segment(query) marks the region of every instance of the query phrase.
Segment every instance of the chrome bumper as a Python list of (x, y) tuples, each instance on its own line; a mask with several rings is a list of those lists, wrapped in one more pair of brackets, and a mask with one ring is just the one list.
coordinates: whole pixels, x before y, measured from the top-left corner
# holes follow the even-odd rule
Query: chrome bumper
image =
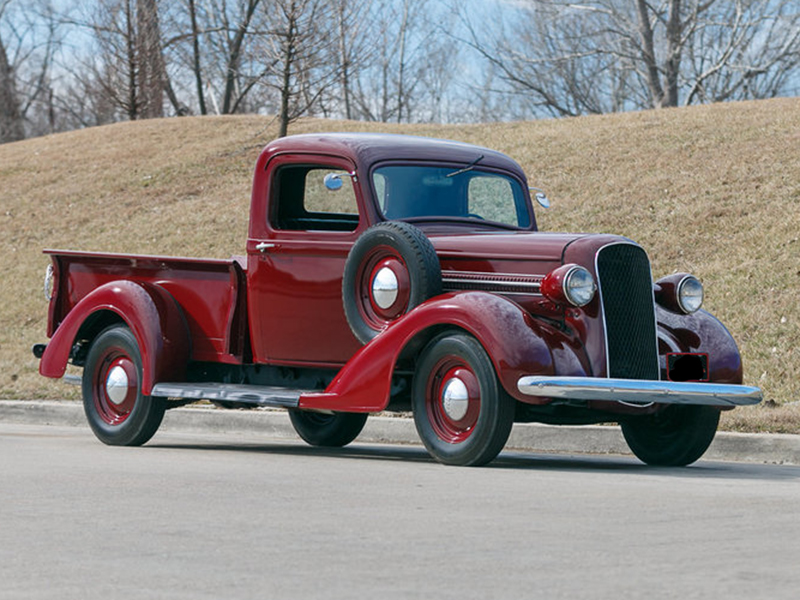
[(725, 407), (758, 404), (762, 399), (762, 394), (759, 388), (740, 385), (708, 383), (596, 378), (586, 377), (526, 376), (519, 379), (518, 384), (519, 391), (526, 395), (560, 399), (595, 401), (613, 401), (641, 405), (653, 403), (666, 404), (687, 404)]

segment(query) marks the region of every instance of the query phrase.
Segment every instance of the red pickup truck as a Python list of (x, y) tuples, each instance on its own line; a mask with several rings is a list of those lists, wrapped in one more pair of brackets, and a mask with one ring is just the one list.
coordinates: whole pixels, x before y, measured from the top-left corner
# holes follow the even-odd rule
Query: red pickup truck
[(85, 412), (96, 437), (110, 445), (140, 445), (153, 437), (166, 409), (205, 398), (223, 407), (268, 406), (287, 407), (297, 433), (311, 445), (342, 446), (357, 438), (370, 412), (411, 410), (421, 439), (432, 456), (447, 464), (478, 465), (491, 461), (504, 447), (514, 421), (571, 424), (618, 422), (631, 449), (644, 463), (682, 466), (699, 459), (714, 438), (721, 410), (761, 401), (760, 389), (742, 385), (742, 364), (736, 344), (722, 323), (701, 308), (704, 287), (692, 274), (675, 274), (653, 282), (647, 253), (632, 240), (612, 235), (538, 232), (526, 177), (517, 163), (499, 152), (462, 143), (397, 135), (321, 134), (287, 137), (268, 144), (256, 163), (245, 257), (217, 260), (51, 251), (47, 277), (49, 289), (48, 343), (34, 346), (44, 377), (63, 377), (68, 362), (83, 367), (82, 388)]

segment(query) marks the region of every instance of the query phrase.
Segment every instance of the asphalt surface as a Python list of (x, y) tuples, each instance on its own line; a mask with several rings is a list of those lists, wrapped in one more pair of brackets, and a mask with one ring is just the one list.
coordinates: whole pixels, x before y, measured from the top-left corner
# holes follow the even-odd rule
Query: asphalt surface
[(260, 599), (318, 598), (323, 599), (593, 599), (795, 599), (800, 588), (800, 467), (703, 461), (685, 469), (650, 468), (629, 457), (505, 452), (487, 468), (460, 468), (439, 466), (419, 446), (357, 443), (341, 450), (323, 450), (253, 431), (189, 433), (163, 429), (143, 448), (118, 448), (101, 445), (87, 428), (0, 423), (0, 600)]
[[(298, 439), (289, 421), (287, 412), (280, 410), (229, 410), (195, 406), (168, 411), (155, 440), (164, 432), (225, 433), (254, 433), (264, 438), (294, 440)], [(595, 454), (630, 455), (619, 428), (606, 426), (586, 426), (574, 427), (531, 424), (515, 424), (506, 449), (529, 452), (565, 454)], [(800, 465), (800, 435), (772, 434), (747, 434), (719, 432), (702, 460)], [(73, 426), (82, 427), (88, 430), (81, 403), (75, 401), (53, 402), (0, 400), (0, 423)], [(357, 441), (363, 443), (420, 444), (412, 419), (378, 416), (369, 418), (366, 426)]]

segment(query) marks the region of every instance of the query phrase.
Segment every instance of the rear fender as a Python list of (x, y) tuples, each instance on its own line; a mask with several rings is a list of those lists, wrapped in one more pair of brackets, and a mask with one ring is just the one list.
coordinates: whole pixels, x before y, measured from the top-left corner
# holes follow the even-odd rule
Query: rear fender
[(47, 346), (40, 363), (40, 374), (47, 377), (58, 378), (63, 377), (74, 344), (85, 337), (92, 339), (105, 327), (116, 322), (122, 322), (130, 328), (136, 338), (142, 357), (142, 394), (149, 395), (155, 382), (166, 380), (183, 380), (190, 353), (191, 343), (187, 326), (181, 309), (172, 296), (161, 287), (124, 280), (108, 283), (96, 289), (82, 299), (69, 313), (55, 332)]
[(304, 394), (300, 399), (300, 408), (361, 412), (378, 412), (385, 409), (389, 402), (392, 374), (399, 358), (408, 345), (431, 336), (445, 328), (456, 328), (472, 334), (485, 348), (493, 363), (504, 389), (515, 398), (531, 403), (531, 397), (522, 397), (516, 386), (520, 376), (532, 373), (553, 374), (555, 369), (548, 339), (560, 333), (533, 319), (519, 306), (506, 298), (485, 292), (459, 292), (439, 296), (419, 306), (396, 321), (353, 356), (323, 393)]

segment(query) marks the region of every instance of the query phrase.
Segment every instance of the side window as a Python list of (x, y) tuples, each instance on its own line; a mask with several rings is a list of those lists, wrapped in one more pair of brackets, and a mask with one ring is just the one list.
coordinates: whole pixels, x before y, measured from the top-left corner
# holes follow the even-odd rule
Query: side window
[[(357, 227), (359, 220), (358, 211), (352, 179), (346, 171), (326, 167), (293, 165), (282, 167), (275, 173), (272, 224), (276, 229), (291, 230), (354, 231)], [(331, 174), (338, 175), (342, 183), (340, 188), (333, 190), (325, 185), (325, 177)]]
[(468, 194), (468, 212), (472, 215), (486, 220), (504, 224), (518, 225), (518, 218), (514, 193), (510, 180), (505, 177), (486, 175), (472, 177), (469, 183)]
[(381, 173), (377, 172), (373, 174), (373, 183), (375, 190), (377, 200), (381, 211), (385, 214), (387, 209), (386, 180), (386, 176)]

